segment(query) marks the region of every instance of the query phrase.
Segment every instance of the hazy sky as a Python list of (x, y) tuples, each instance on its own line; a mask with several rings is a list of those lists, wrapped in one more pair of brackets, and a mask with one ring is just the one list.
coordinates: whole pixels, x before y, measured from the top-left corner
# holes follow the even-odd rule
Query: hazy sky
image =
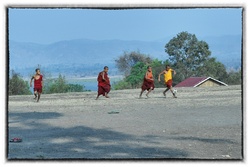
[(242, 33), (242, 8), (215, 8), (165, 9), (136, 9), (112, 10), (69, 8), (57, 8), (53, 9), (41, 8), (34, 9), (30, 8), (9, 8), (9, 27), (9, 39), (20, 42), (31, 42), (43, 44), (48, 44), (63, 40), (70, 40), (83, 38), (101, 40), (113, 39), (130, 40), (144, 40), (148, 41), (155, 40), (175, 35), (183, 31), (188, 31), (189, 33), (196, 34), (197, 37), (229, 35), (238, 35)]

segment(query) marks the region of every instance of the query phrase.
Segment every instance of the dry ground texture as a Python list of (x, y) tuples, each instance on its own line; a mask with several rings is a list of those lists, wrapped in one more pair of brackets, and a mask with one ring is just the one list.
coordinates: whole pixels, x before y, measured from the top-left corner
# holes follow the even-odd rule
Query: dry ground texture
[[(131, 90), (111, 91), (109, 99), (102, 97), (95, 101), (96, 92), (70, 93), (62, 94), (42, 95), (39, 103), (35, 102), (32, 96), (9, 96), (7, 122), (8, 133), (6, 157), (10, 160), (17, 159), (92, 159), (96, 160), (111, 159), (178, 159), (182, 160), (189, 159), (235, 159), (240, 160), (243, 158), (242, 107), (242, 93), (241, 86), (227, 86), (225, 87), (201, 88), (178, 88), (177, 99), (174, 99), (169, 91), (165, 99), (162, 93), (164, 89), (157, 88), (150, 94), (150, 98), (146, 99), (145, 92), (142, 99), (138, 99), (140, 91), (139, 89)], [(23, 138), (21, 143), (12, 143), (8, 141), (15, 137)]]

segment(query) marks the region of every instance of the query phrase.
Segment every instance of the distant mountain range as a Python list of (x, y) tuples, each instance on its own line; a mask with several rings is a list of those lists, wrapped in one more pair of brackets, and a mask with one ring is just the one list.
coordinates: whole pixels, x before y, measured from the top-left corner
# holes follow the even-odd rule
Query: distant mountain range
[[(102, 70), (103, 66), (106, 65), (112, 67), (111, 74), (115, 75), (119, 73), (115, 67), (114, 61), (117, 57), (122, 55), (126, 51), (140, 51), (141, 53), (149, 55), (153, 58), (157, 58), (160, 60), (166, 60), (168, 57), (165, 51), (165, 46), (172, 37), (168, 37), (157, 41), (136, 41), (114, 40), (97, 40), (81, 39), (62, 41), (46, 45), (40, 44), (9, 41), (9, 65), (10, 69), (18, 70), (23, 75), (27, 75), (28, 71), (32, 70), (31, 74), (37, 66), (39, 64), (52, 74), (61, 73), (65, 73), (65, 75), (90, 76), (98, 71)], [(221, 62), (228, 68), (239, 68), (241, 65), (241, 35), (234, 35), (236, 36), (206, 37), (198, 40), (203, 40), (208, 43), (212, 53), (211, 57), (216, 57), (217, 60)]]

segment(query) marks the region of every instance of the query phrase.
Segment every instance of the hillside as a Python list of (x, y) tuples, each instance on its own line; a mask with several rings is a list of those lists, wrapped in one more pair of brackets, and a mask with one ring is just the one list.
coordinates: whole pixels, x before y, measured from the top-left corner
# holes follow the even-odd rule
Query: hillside
[[(82, 39), (63, 41), (46, 45), (16, 42), (9, 40), (9, 59), (10, 69), (18, 70), (26, 76), (28, 71), (35, 68), (39, 64), (48, 69), (52, 73), (78, 73), (77, 70), (80, 67), (84, 69), (83, 71), (91, 71), (99, 66), (108, 65), (115, 69), (114, 61), (118, 56), (122, 55), (124, 51), (139, 51), (142, 53), (149, 55), (153, 58), (157, 58), (160, 60), (166, 60), (168, 57), (164, 50), (165, 44), (172, 38), (168, 37), (161, 40), (153, 41), (134, 41), (112, 40), (94, 40)], [(241, 66), (241, 36), (223, 36), (219, 37), (205, 37), (198, 40), (205, 40), (209, 45), (212, 52), (212, 56), (217, 58), (217, 60), (221, 62), (228, 68), (237, 68)], [(117, 69), (113, 72), (117, 74)]]

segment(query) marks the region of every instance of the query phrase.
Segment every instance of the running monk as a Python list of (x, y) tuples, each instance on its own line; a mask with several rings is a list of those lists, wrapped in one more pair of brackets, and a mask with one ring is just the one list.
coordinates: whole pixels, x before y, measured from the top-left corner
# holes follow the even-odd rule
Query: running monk
[(108, 70), (109, 70), (107, 66), (105, 66), (103, 71), (99, 73), (97, 80), (98, 82), (98, 93), (96, 99), (96, 101), (99, 97), (101, 95), (106, 96), (104, 97), (109, 98), (108, 93), (110, 92), (111, 84), (110, 86), (110, 81), (108, 75)]
[(32, 87), (32, 81), (34, 78), (34, 92), (35, 98), (33, 99), (37, 100), (38, 103), (42, 92), (43, 83), (42, 80), (43, 82), (43, 77), (40, 72), (40, 69), (37, 68), (35, 71), (36, 71), (36, 74), (33, 76), (32, 77), (30, 83), (30, 87)]
[(148, 91), (146, 95), (148, 98), (148, 94), (154, 89), (154, 81), (152, 72), (152, 68), (153, 67), (149, 66), (147, 67), (147, 71), (144, 77), (144, 80), (141, 88), (141, 92), (139, 97), (140, 99), (142, 95), (145, 90), (146, 90)]
[(170, 90), (172, 93), (174, 98), (177, 98), (174, 92), (173, 91), (172, 84), (173, 82), (172, 77), (172, 73), (173, 71), (174, 75), (176, 75), (176, 71), (172, 69), (171, 69), (169, 65), (166, 65), (166, 69), (159, 74), (158, 79), (159, 83), (161, 81), (160, 78), (161, 75), (164, 74), (164, 80), (167, 88), (166, 89), (163, 93), (163, 94), (166, 98), (166, 93), (170, 88)]

